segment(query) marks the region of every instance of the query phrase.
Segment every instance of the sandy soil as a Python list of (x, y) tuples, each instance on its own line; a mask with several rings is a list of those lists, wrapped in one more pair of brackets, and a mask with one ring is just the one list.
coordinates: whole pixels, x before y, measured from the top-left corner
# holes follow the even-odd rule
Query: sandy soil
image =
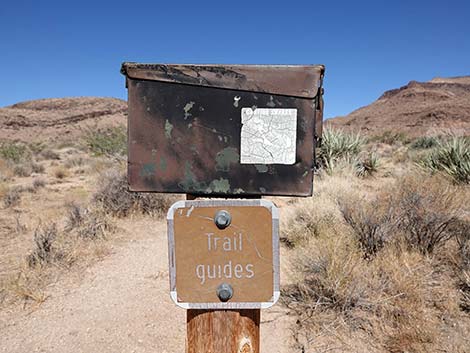
[[(112, 246), (111, 255), (89, 268), (83, 273), (65, 278), (48, 289), (49, 298), (38, 308), (25, 310), (15, 306), (0, 314), (0, 327), (1, 337), (0, 352), (101, 352), (184, 352), (185, 338), (185, 311), (175, 306), (169, 297), (166, 226), (162, 220), (155, 221), (149, 218), (122, 221), (119, 225), (123, 232), (132, 234), (132, 240), (123, 240)], [(279, 304), (263, 312), (261, 329), (262, 341), (261, 351), (268, 353), (290, 352), (291, 319)]]

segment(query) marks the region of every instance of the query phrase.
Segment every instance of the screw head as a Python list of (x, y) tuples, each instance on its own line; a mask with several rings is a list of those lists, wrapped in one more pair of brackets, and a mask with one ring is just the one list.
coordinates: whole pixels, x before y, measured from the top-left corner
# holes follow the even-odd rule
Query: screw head
[(231, 216), (228, 212), (224, 210), (221, 210), (217, 212), (214, 218), (214, 221), (218, 228), (220, 229), (224, 229), (228, 227), (230, 225), (231, 221)]
[(233, 294), (233, 289), (231, 285), (230, 284), (222, 283), (217, 288), (217, 292), (216, 292), (218, 297), (222, 302), (226, 302), (232, 298)]

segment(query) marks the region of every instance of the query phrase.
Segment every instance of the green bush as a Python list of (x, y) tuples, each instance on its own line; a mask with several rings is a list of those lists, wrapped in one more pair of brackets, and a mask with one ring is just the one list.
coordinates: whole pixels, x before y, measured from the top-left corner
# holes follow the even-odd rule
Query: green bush
[(358, 134), (352, 134), (346, 133), (340, 130), (329, 129), (325, 129), (322, 135), (322, 143), (319, 150), (319, 156), (320, 166), (326, 169), (330, 173), (334, 167), (338, 162), (346, 160), (354, 160), (360, 152), (364, 143), (364, 139)]
[(88, 131), (85, 137), (85, 142), (87, 146), (92, 153), (97, 156), (110, 156), (125, 155), (127, 152), (127, 136), (126, 131), (124, 127), (115, 127), (106, 130)]
[(435, 136), (421, 136), (423, 137), (419, 137), (413, 141), (410, 147), (413, 149), (427, 149), (432, 148), (437, 146), (439, 142), (439, 138)]
[(0, 157), (8, 161), (16, 163), (30, 159), (30, 153), (28, 149), (25, 145), (16, 143), (2, 143), (0, 146)]
[(469, 184), (470, 182), (470, 138), (458, 136), (454, 136), (445, 140), (439, 140), (435, 148), (421, 160), (418, 164), (434, 172), (444, 172), (453, 178), (457, 182)]

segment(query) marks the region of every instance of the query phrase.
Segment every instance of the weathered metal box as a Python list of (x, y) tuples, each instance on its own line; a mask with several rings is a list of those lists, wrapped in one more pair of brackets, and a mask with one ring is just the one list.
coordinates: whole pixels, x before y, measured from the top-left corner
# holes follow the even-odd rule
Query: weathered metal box
[(131, 191), (146, 191), (218, 196), (229, 196), (238, 195), (242, 197), (264, 195), (308, 196), (312, 194), (315, 145), (321, 135), (322, 115), (322, 83), (324, 72), (324, 65), (298, 66), (247, 65), (175, 65), (124, 63), (122, 69), (128, 90), (128, 178)]

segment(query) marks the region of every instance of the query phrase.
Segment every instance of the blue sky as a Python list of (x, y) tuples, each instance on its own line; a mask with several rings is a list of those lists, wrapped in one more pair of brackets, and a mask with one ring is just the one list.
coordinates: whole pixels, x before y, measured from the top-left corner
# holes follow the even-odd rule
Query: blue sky
[(121, 61), (169, 63), (309, 64), (321, 63), (326, 65), (325, 90), (325, 117), (344, 115), (375, 100), (385, 90), (401, 86), (412, 80), (425, 81), (437, 76), (470, 75), (470, 1), (259, 1), (139, 1), (39, 1), (3, 0), (0, 4), (0, 107), (31, 99), (73, 96), (108, 96), (126, 98), (124, 78), (119, 72)]

